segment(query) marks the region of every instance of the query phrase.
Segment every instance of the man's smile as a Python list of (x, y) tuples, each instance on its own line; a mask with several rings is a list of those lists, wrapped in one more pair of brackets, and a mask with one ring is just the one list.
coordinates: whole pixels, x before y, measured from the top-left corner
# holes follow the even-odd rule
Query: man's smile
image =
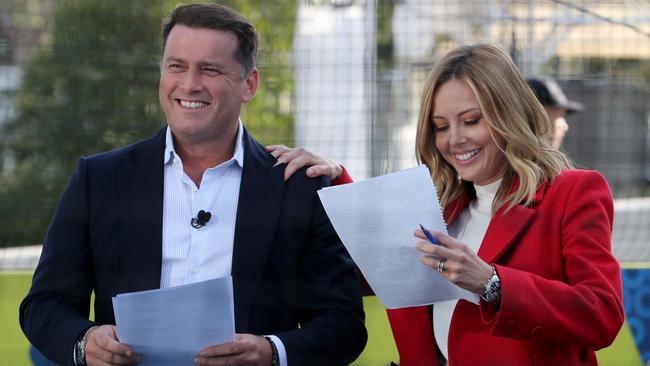
[(209, 103), (201, 101), (194, 101), (190, 100), (176, 99), (176, 100), (183, 108), (190, 109), (196, 109), (203, 108), (209, 105)]

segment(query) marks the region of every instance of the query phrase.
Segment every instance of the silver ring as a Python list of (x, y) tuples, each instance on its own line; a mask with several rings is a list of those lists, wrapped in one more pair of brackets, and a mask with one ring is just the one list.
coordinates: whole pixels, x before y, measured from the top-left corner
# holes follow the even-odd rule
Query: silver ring
[(437, 267), (437, 271), (441, 273), (444, 271), (445, 262), (445, 258), (441, 258), (439, 262)]

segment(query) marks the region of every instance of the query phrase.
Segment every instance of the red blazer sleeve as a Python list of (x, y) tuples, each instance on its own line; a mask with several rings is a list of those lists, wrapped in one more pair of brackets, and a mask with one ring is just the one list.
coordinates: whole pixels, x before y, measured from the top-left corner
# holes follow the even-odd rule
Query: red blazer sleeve
[(342, 173), (336, 180), (332, 181), (332, 185), (334, 186), (339, 185), (350, 183), (354, 182), (353, 181), (352, 177), (350, 176), (348, 172), (343, 165), (339, 165), (342, 169)]
[[(548, 245), (549, 251), (558, 248), (558, 257), (550, 266), (561, 266), (558, 271), (566, 278), (548, 279), (530, 271), (520, 270), (511, 266), (495, 265), (502, 283), (502, 297), (499, 311), (495, 311), (491, 305), (481, 302), (481, 319), (491, 327), (491, 335), (544, 342), (572, 344), (595, 350), (608, 346), (612, 343), (621, 327), (624, 318), (620, 267), (611, 252), (611, 241), (613, 217), (613, 202), (609, 188), (603, 176), (595, 171), (569, 171), (567, 176), (557, 178), (561, 185), (557, 194), (547, 195), (543, 200), (552, 200), (551, 209), (544, 211), (542, 215), (561, 215), (558, 220), (559, 234), (550, 230), (544, 234), (528, 232), (522, 240), (538, 240), (540, 245)], [(553, 240), (562, 240), (560, 245), (553, 245)], [(550, 264), (539, 263), (540, 267)]]

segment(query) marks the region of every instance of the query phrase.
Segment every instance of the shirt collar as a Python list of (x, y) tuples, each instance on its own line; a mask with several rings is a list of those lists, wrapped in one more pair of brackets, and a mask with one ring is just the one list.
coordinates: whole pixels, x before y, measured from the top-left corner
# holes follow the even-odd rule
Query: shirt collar
[[(235, 148), (233, 156), (230, 160), (233, 161), (239, 165), (239, 167), (243, 167), (244, 160), (243, 141), (243, 125), (241, 121), (242, 120), (238, 120), (238, 131), (237, 135)], [(175, 151), (173, 139), (171, 129), (167, 125), (166, 132), (166, 139), (165, 150), (163, 160), (163, 164), (166, 165), (170, 163), (175, 159), (180, 159), (180, 158)]]
[(481, 185), (473, 184), (475, 190), (477, 195), (477, 197), (490, 197), (490, 196), (494, 197), (496, 194), (499, 188), (502, 181), (502, 177), (494, 182), (485, 185)]
[(482, 214), (488, 217), (492, 215), (492, 206), (494, 199), (502, 181), (502, 179), (498, 179), (497, 181), (481, 186), (474, 183), (474, 188), (476, 192), (476, 200), (470, 204), (470, 207), (476, 210), (480, 214)]

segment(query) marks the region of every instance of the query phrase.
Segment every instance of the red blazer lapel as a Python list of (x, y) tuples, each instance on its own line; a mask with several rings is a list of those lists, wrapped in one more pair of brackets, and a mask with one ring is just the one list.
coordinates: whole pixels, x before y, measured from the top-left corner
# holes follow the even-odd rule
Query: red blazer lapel
[(522, 206), (517, 205), (506, 213), (503, 206), (492, 219), (489, 225), (479, 250), (478, 254), (480, 258), (489, 263), (495, 262), (514, 242), (516, 238), (520, 235), (535, 216), (536, 210)]
[(445, 221), (448, 226), (455, 221), (463, 210), (468, 206), (472, 199), (473, 198), (469, 196), (465, 195), (451, 202), (444, 208), (444, 212), (443, 214)]
[[(521, 205), (517, 205), (506, 211), (507, 205), (500, 208), (491, 220), (478, 253), (479, 257), (489, 263), (493, 263), (513, 244), (515, 240), (524, 230), (535, 216), (536, 210), (534, 209), (535, 203), (541, 201), (548, 187), (548, 183), (544, 182), (537, 190), (531, 207), (525, 207)], [(445, 207), (444, 213), (445, 219), (448, 225), (455, 221), (463, 210), (468, 206), (472, 198), (466, 195), (454, 201)], [(511, 192), (515, 190), (520, 182), (516, 181), (512, 188)]]

